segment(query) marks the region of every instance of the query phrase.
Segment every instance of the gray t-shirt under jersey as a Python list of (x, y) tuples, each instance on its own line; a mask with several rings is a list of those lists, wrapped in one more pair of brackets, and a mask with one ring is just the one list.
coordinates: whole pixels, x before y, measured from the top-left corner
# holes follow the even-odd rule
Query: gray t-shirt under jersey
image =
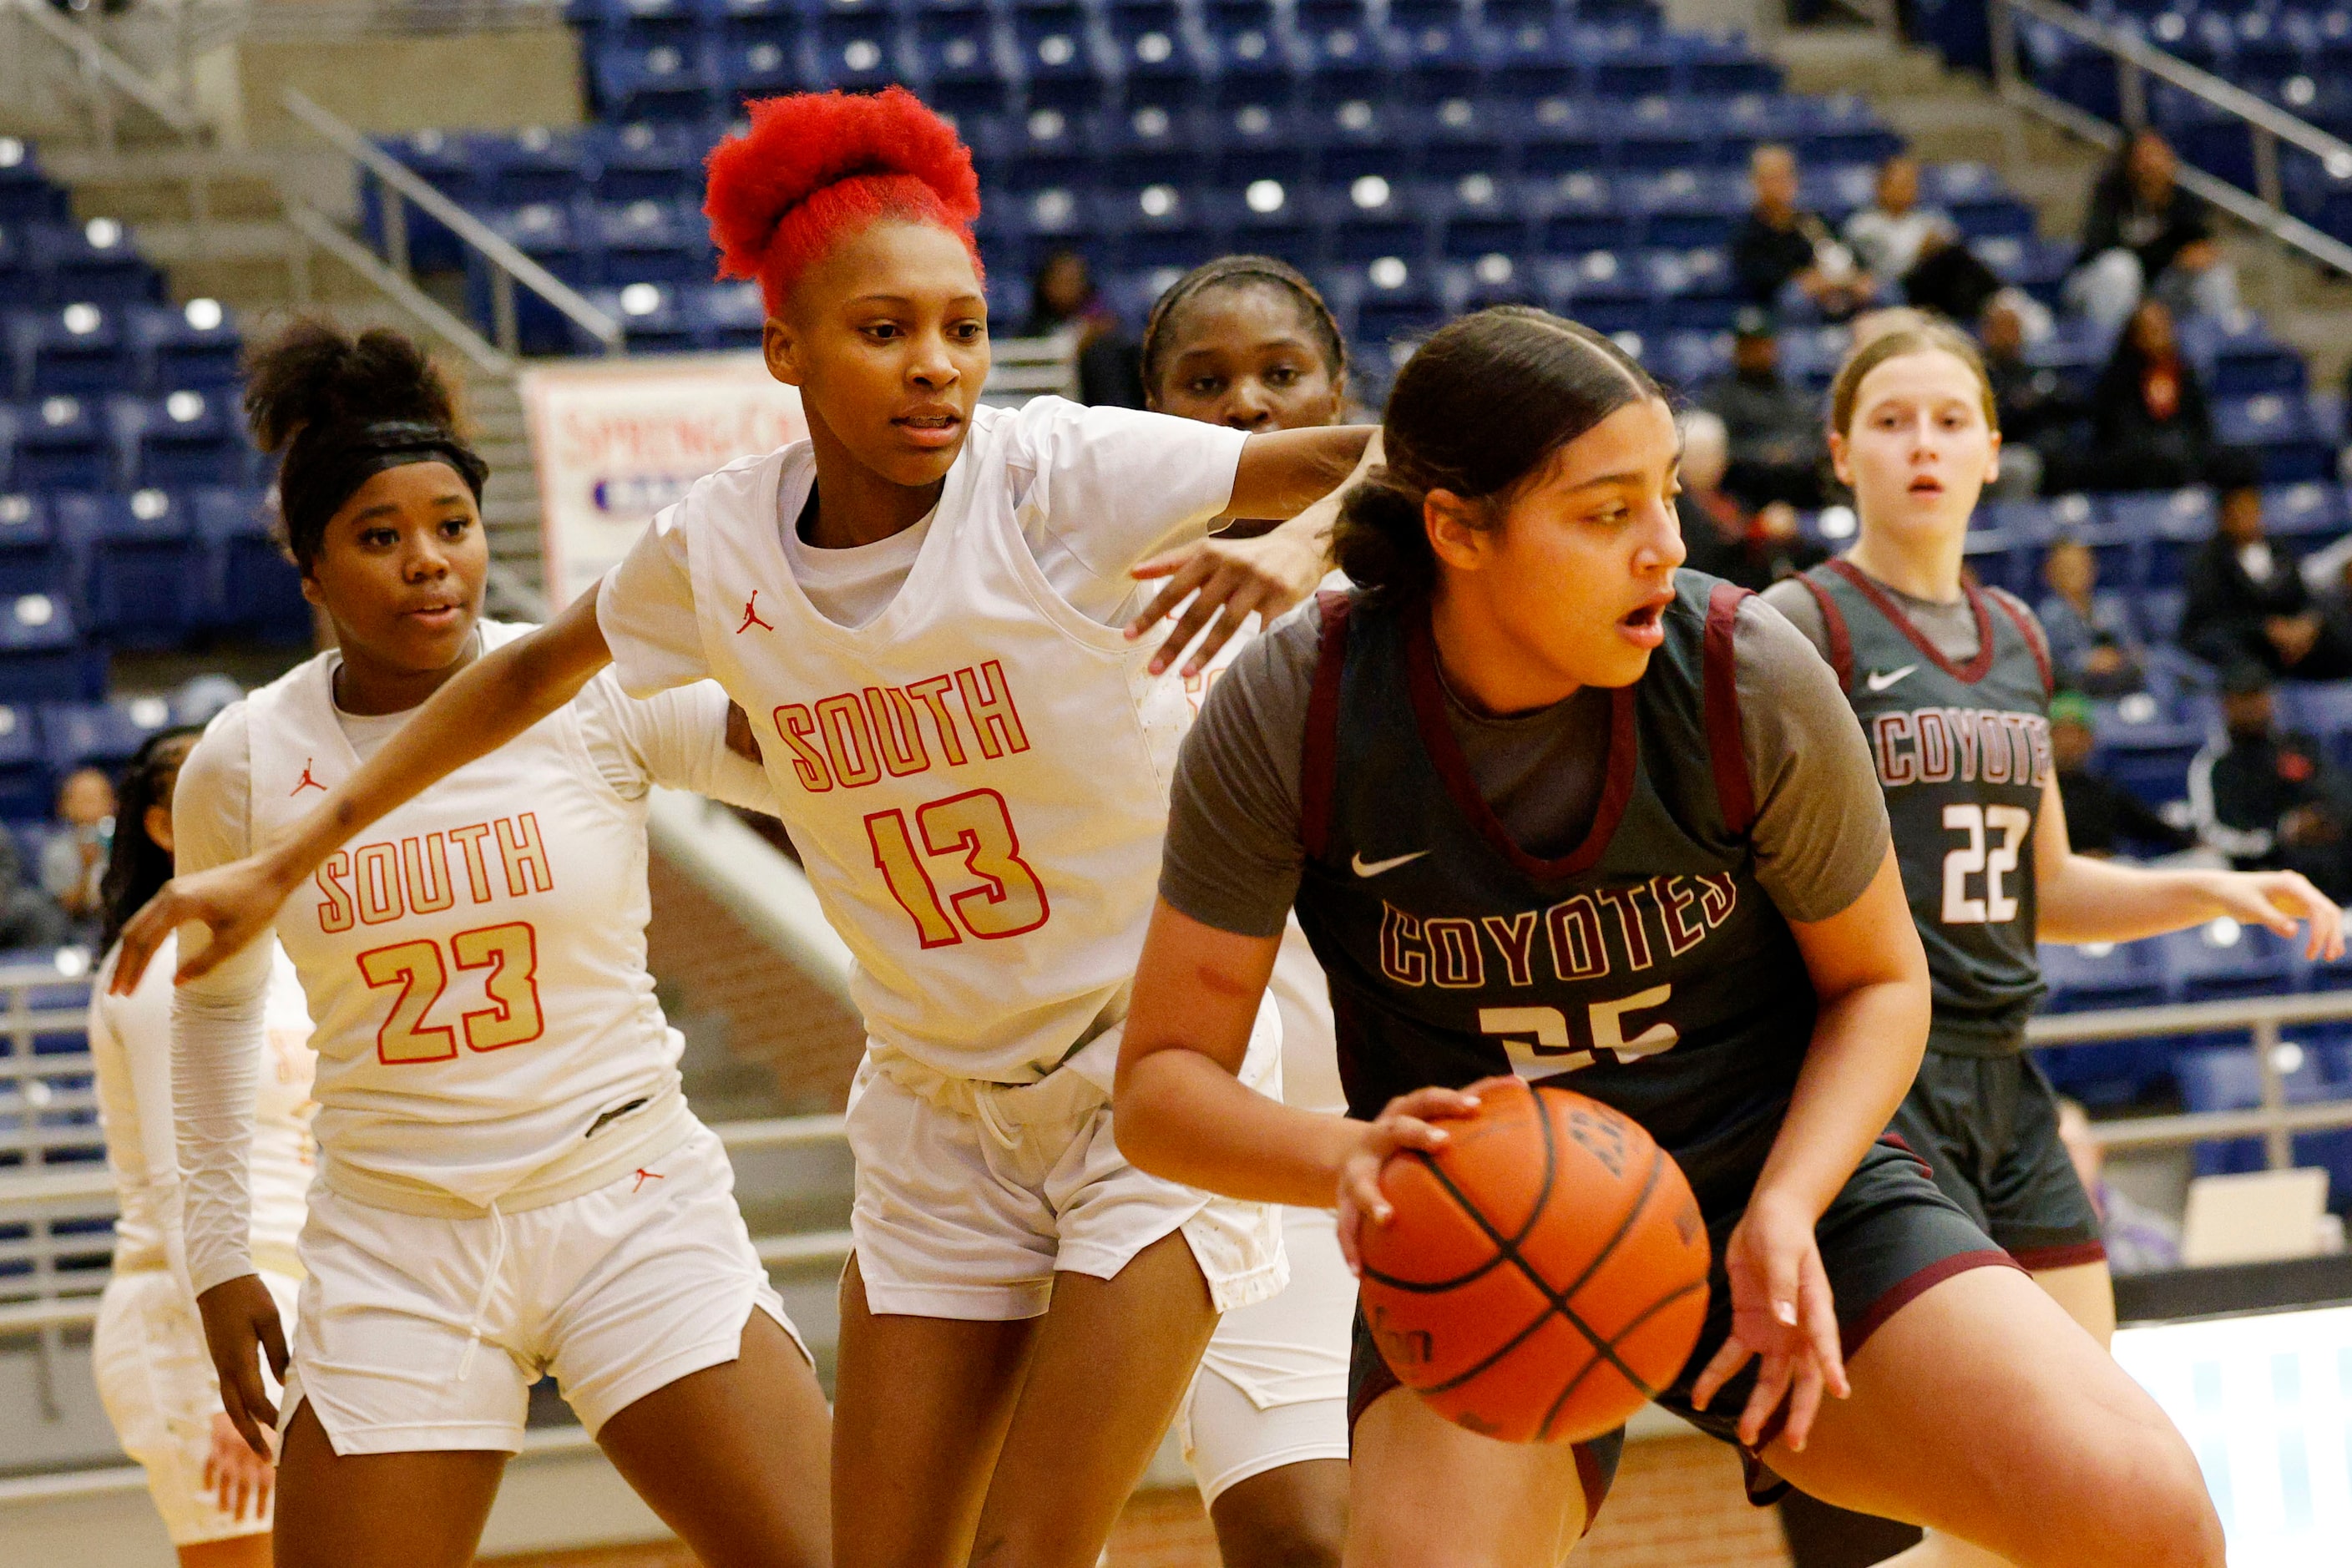
[[(1872, 578), (1873, 582), (1898, 605), (1916, 628), (1952, 664), (1964, 665), (1978, 655), (1978, 638), (1974, 615), (1965, 596), (1948, 602), (1918, 598)], [(1785, 617), (1827, 658), (1830, 655), (1828, 632), (1819, 604), (1802, 584), (1785, 579), (1766, 589), (1760, 596)], [(2010, 602), (2022, 612), (2029, 637), (2046, 651), (2047, 640), (2038, 620), (2023, 604), (2011, 595)]]
[[(1217, 929), (1260, 937), (1280, 931), (1301, 877), (1300, 775), (1304, 735), (1319, 643), (1320, 619), (1312, 601), (1283, 618), (1240, 655), (1213, 688), (1183, 748), (1174, 783), (1160, 892), (1174, 909)], [(1791, 921), (1820, 921), (1848, 908), (1878, 872), (1890, 841), (1884, 805), (1862, 734), (1825, 661), (1782, 616), (1752, 599), (1742, 605), (1733, 637), (1742, 735), (1758, 813), (1752, 832), (1759, 882)], [(1537, 856), (1562, 855), (1585, 837), (1597, 812), (1607, 757), (1609, 692), (1588, 688), (1549, 708), (1500, 719), (1475, 713), (1448, 691), (1446, 714), (1482, 793), (1515, 839)]]

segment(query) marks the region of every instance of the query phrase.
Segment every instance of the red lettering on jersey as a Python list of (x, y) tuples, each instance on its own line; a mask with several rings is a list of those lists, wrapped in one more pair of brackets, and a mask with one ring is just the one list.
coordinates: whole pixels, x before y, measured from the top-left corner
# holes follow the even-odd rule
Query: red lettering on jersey
[[(534, 813), (522, 813), (519, 817), (497, 819), (496, 828), (509, 893), (516, 898), (526, 896), (536, 883), (536, 890), (551, 892), (553, 885), (551, 868), (542, 844)], [(509, 834), (509, 823), (515, 826)]]
[(396, 857), (394, 846), (387, 842), (362, 846), (354, 856), (360, 920), (364, 923), (383, 923), (398, 917), (403, 912)]
[(338, 849), (323, 862), (315, 875), (314, 881), (325, 900), (319, 908), (320, 929), (330, 935), (352, 930), (355, 923), (355, 907), (350, 889), (342, 884), (350, 873), (350, 859), (346, 851)]
[(883, 772), (864, 706), (856, 695), (844, 692), (821, 700), (814, 708), (836, 782), (846, 790), (877, 782)]
[(1494, 942), (1505, 963), (1508, 984), (1517, 988), (1532, 985), (1532, 946), (1540, 913), (1530, 909), (1507, 918), (1492, 915), (1482, 917), (1479, 923)]
[(905, 689), (907, 695), (928, 709), (935, 725), (942, 753), (950, 766), (961, 766), (967, 758), (954, 718), (944, 699), (944, 694), (952, 683), (951, 676), (941, 674), (909, 684)]
[(1429, 958), (1420, 921), (1383, 900), (1381, 948), (1382, 972), (1387, 978), (1402, 985), (1419, 987), (1428, 984)]
[(904, 777), (928, 770), (929, 763), (913, 705), (900, 688), (866, 687), (864, 696), (883, 766), (895, 777)]
[(415, 914), (436, 912), (452, 907), (455, 896), (448, 871), (445, 834), (436, 832), (424, 837), (421, 852), (417, 837), (404, 837), (400, 842), (400, 855), (409, 910)]
[(1653, 965), (1654, 957), (1639, 903), (1640, 897), (1648, 891), (1647, 885), (1637, 883), (1622, 889), (1596, 890), (1595, 897), (1615, 916), (1630, 966), (1635, 972)]
[(971, 666), (956, 670), (954, 678), (969, 720), (974, 730), (984, 756), (990, 759), (1026, 751), (1030, 747), (1014, 704), (1008, 681), (1000, 661), (988, 659), (975, 671)]
[(1589, 894), (1579, 894), (1547, 910), (1544, 918), (1555, 975), (1563, 982), (1599, 978), (1609, 971), (1610, 963), (1597, 907)]
[(1444, 988), (1470, 989), (1484, 984), (1483, 952), (1477, 938), (1477, 925), (1467, 918), (1429, 918), (1422, 923), (1435, 962), (1435, 984)]
[(771, 717), (778, 733), (793, 754), (794, 774), (803, 788), (812, 793), (824, 793), (834, 787), (823, 754), (812, 742), (818, 736), (817, 725), (807, 706), (790, 703), (775, 708)]
[(493, 895), (487, 870), (483, 842), (491, 833), (490, 824), (482, 823), (449, 830), (449, 838), (460, 846), (467, 869), (470, 897), (474, 903), (488, 903)]
[(1952, 742), (1944, 710), (1937, 709), (1922, 709), (1914, 715), (1917, 732), (1918, 778), (1923, 783), (1949, 782), (1954, 773)]
[(1704, 939), (1708, 929), (1702, 910), (1699, 923), (1694, 924), (1685, 919), (1685, 912), (1699, 901), (1700, 892), (1692, 886), (1692, 879), (1677, 876), (1654, 878), (1650, 886), (1661, 914), (1661, 921), (1671, 955), (1679, 957)]
[(1884, 785), (1893, 787), (1913, 783), (1916, 775), (1916, 758), (1911, 751), (1897, 749), (1901, 744), (1915, 743), (1912, 715), (1905, 710), (1876, 714), (1872, 720), (1872, 733), (1879, 774)]
[(1738, 899), (1738, 885), (1731, 872), (1719, 872), (1700, 876), (1697, 879), (1700, 885), (1699, 900), (1702, 918), (1710, 930), (1720, 927), (1736, 909)]

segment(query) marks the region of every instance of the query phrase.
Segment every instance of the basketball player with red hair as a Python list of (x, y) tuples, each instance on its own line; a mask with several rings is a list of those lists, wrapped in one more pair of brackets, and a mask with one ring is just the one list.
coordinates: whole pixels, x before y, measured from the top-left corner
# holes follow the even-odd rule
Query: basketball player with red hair
[[(1212, 689), (1180, 758), (1158, 908), (1137, 975), (1114, 1106), (1124, 1149), (1144, 1169), (1240, 1198), (1336, 1208), (1342, 1247), (1388, 1217), (1381, 1168), (1397, 1149), (1432, 1149), (1498, 1074), (1573, 1089), (1638, 1121), (1679, 1163), (1712, 1238), (1716, 1263), (1705, 1324), (1686, 1362), (1652, 1398), (1743, 1452), (1759, 1500), (1784, 1480), (1829, 1501), (1930, 1524), (2031, 1568), (2220, 1568), (2222, 1537), (2191, 1453), (2159, 1409), (1884, 1132), (1922, 1059), (1931, 1009), (1928, 979), (1867, 748), (1826, 665), (1783, 616), (1727, 583), (1679, 572), (1675, 425), (1656, 384), (1609, 339), (1560, 318), (1517, 307), (1483, 311), (1441, 328), (1402, 370), (1383, 416), (1383, 462), (1344, 499), (1337, 559), (1355, 587), (1275, 624)], [(1505, 1443), (1443, 1419), (1389, 1370), (1413, 1345), (1380, 1340), (1360, 1312), (1352, 1360), (1349, 1563), (1437, 1568), (1555, 1568), (1601, 1500), (1607, 1448)], [(1237, 1070), (1293, 908), (1330, 982), (1348, 1119), (1249, 1093)], [(1531, 1325), (1462, 1322), (1499, 1355)], [(1497, 1389), (1496, 1398), (1571, 1399), (1570, 1367), (1553, 1387)]]
[[(279, 902), (353, 831), (558, 707), (608, 662), (636, 695), (714, 677), (755, 720), (784, 819), (829, 919), (853, 951), (870, 1047), (851, 1091), (847, 1134), (858, 1164), (854, 1255), (844, 1277), (834, 1458), (835, 1562), (844, 1568), (1090, 1568), (1184, 1392), (1219, 1312), (1266, 1298), (1285, 1281), (1278, 1218), (1268, 1206), (1217, 1199), (1134, 1169), (1113, 1138), (1108, 1099), (1129, 984), (1150, 912), (1185, 693), (1160, 675), (1181, 658), (1195, 673), (1250, 613), (1284, 610), (1323, 575), (1326, 538), (1301, 512), (1354, 470), (1371, 432), (1341, 426), (1253, 435), (1171, 416), (1037, 399), (1016, 412), (980, 405), (990, 360), (971, 158), (943, 122), (896, 89), (873, 97), (803, 96), (754, 104), (750, 130), (712, 155), (709, 210), (727, 275), (758, 279), (769, 310), (762, 348), (772, 374), (800, 390), (811, 438), (719, 469), (664, 513), (604, 583), (536, 634), (485, 653), (265, 853), (168, 888), (126, 937), (128, 984), (164, 931), (193, 921), (215, 936), (189, 974), (250, 942)], [(1279, 1025), (1264, 1010), (1244, 1078), (1278, 1084)], [(1295, 521), (1246, 542), (1206, 538), (1224, 516)], [(1155, 651), (1138, 639), (1189, 598), (1172, 635)]]

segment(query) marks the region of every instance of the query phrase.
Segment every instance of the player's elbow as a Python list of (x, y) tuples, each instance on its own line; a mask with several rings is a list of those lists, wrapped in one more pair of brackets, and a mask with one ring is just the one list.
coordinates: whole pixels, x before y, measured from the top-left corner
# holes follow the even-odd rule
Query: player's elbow
[(1165, 1080), (1169, 1074), (1165, 1050), (1130, 1051), (1122, 1057), (1115, 1082), (1112, 1110), (1112, 1131), (1120, 1153), (1133, 1165), (1150, 1174), (1181, 1180), (1181, 1173), (1171, 1165), (1181, 1142), (1169, 1130), (1174, 1114)]

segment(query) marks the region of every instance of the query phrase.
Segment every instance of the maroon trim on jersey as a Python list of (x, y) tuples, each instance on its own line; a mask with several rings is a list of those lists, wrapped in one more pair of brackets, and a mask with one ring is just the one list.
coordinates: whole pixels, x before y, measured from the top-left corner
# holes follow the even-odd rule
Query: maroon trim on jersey
[(1916, 1271), (1881, 1294), (1859, 1317), (1841, 1328), (1842, 1353), (1849, 1364), (1876, 1330), (1901, 1309), (1943, 1280), (1981, 1267), (2021, 1268), (2010, 1253), (1994, 1247), (1954, 1254)]
[(1407, 671), (1411, 700), (1426, 752), (1458, 807), (1515, 868), (1539, 880), (1557, 880), (1590, 870), (1604, 853), (1633, 794), (1638, 750), (1635, 722), (1637, 682), (1611, 691), (1611, 721), (1604, 785), (1594, 820), (1584, 840), (1566, 857), (1549, 860), (1529, 854), (1513, 839), (1481, 793), (1447, 717), (1428, 612), (1425, 605), (1416, 612), (1407, 637)]
[(1571, 1445), (1571, 1451), (1585, 1504), (1584, 1518), (1580, 1538), (1591, 1532), (1613, 1480), (1614, 1467), (1603, 1466), (1591, 1441)]
[(2092, 1240), (2043, 1247), (2011, 1249), (2010, 1255), (2021, 1268), (2035, 1272), (2105, 1262), (2108, 1255), (2102, 1241)]
[(1302, 845), (1309, 857), (1320, 859), (1328, 841), (1336, 774), (1339, 700), (1346, 655), (1348, 617), (1353, 600), (1345, 592), (1325, 591), (1316, 596), (1322, 619), (1317, 666), (1307, 714), (1300, 782)]
[(1749, 591), (1729, 583), (1718, 583), (1710, 592), (1703, 644), (1703, 688), (1706, 728), (1720, 808), (1729, 832), (1744, 836), (1753, 825), (1755, 812), (1751, 782), (1744, 752), (1735, 660), (1736, 621), (1741, 602), (1753, 595)]
[(1794, 578), (1814, 599), (1823, 618), (1825, 633), (1830, 644), (1828, 657), (1843, 692), (1850, 689), (1853, 683), (1853, 667), (1851, 637), (1844, 616), (1831, 595), (1808, 574), (1800, 574)]
[(1970, 686), (1981, 679), (1992, 666), (1995, 652), (1990, 615), (1979, 590), (1964, 577), (1960, 585), (1972, 612), (1978, 637), (1978, 652), (1966, 667), (1956, 666), (1914, 625), (1897, 603), (1877, 584), (1842, 558), (1828, 563), (1828, 567), (1848, 581), (1935, 666), (1954, 679)]
[(2003, 590), (1992, 589), (1987, 595), (2013, 623), (2033, 655), (2046, 697), (2054, 696), (2054, 679), (2049, 653), (2043, 638), (2038, 636), (2022, 604)]

